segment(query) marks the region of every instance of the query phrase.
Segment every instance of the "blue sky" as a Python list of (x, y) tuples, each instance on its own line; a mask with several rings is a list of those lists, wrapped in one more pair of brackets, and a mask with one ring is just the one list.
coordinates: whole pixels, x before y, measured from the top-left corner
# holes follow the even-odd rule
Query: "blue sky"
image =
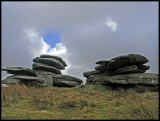
[(46, 43), (50, 45), (51, 48), (54, 48), (57, 43), (61, 43), (60, 34), (58, 33), (54, 33), (50, 31), (46, 32), (43, 36), (43, 39)]

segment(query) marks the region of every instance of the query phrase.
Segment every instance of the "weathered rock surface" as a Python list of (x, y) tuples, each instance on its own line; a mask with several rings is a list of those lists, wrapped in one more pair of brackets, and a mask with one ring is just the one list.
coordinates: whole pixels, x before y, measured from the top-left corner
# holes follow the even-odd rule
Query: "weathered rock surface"
[(67, 75), (62, 75), (62, 74), (60, 70), (66, 69), (65, 68), (67, 65), (63, 59), (57, 56), (45, 55), (41, 55), (40, 57), (36, 57), (33, 61), (34, 62), (32, 66), (32, 68), (33, 70), (20, 67), (9, 67), (5, 69), (1, 69), (3, 70), (11, 73), (15, 75), (13, 75), (3, 80), (2, 79), (2, 83), (11, 84), (19, 83), (20, 84), (24, 84), (28, 86), (48, 87), (56, 86), (61, 87), (72, 87), (80, 85), (82, 82), (82, 80), (78, 79), (78, 78)]
[[(95, 85), (99, 84), (108, 86), (117, 87), (133, 88), (137, 88), (136, 89), (141, 87), (142, 88), (143, 86), (143, 91), (158, 91), (159, 89), (158, 84), (159, 86), (158, 74), (152, 73), (129, 73), (131, 74), (127, 74), (119, 75), (109, 76), (106, 74), (99, 74), (90, 76), (87, 80), (87, 84), (97, 84)], [(146, 87), (146, 90), (145, 89)], [(149, 90), (150, 89), (152, 90)]]
[(39, 70), (51, 72), (57, 74), (61, 74), (61, 71), (56, 68), (52, 66), (49, 66), (45, 64), (39, 63), (33, 63), (32, 67), (34, 71), (35, 70)]
[(41, 58), (52, 58), (56, 59), (62, 63), (65, 68), (67, 65), (65, 62), (66, 61), (62, 61), (64, 60), (60, 57), (51, 55), (49, 55), (44, 54), (39, 57)]
[(96, 65), (95, 70), (102, 71), (107, 71), (107, 67), (102, 65), (98, 66), (97, 67)]
[(56, 75), (52, 77), (55, 79), (64, 80), (69, 81), (73, 81), (79, 83), (77, 84), (81, 84), (83, 81), (75, 77), (74, 77), (67, 75)]
[(138, 66), (134, 65), (130, 66), (127, 66), (116, 69), (118, 70), (113, 71), (114, 76), (115, 74), (119, 74), (132, 73), (143, 73), (147, 71), (142, 69), (141, 68), (140, 70)]
[(62, 63), (59, 61), (53, 58), (45, 58), (35, 57), (37, 58), (33, 59), (33, 62), (38, 63), (46, 64), (47, 65), (52, 66), (58, 69), (63, 70), (65, 69)]
[(139, 65), (147, 63), (149, 60), (145, 57), (138, 54), (128, 54), (130, 55), (119, 56), (114, 58), (109, 61), (107, 68), (109, 70), (114, 70), (118, 68), (123, 66), (134, 65)]
[(41, 70), (37, 70), (34, 72), (38, 75), (36, 76), (42, 75), (40, 76), (47, 75), (55, 75), (57, 74), (50, 72)]
[(145, 57), (138, 54), (128, 54), (130, 55), (119, 56), (112, 59), (110, 61), (104, 60), (96, 62), (96, 64), (100, 64), (99, 66), (95, 67), (96, 73), (95, 71), (91, 71), (85, 72), (82, 74), (87, 78), (86, 83), (87, 84), (93, 84), (97, 85), (98, 84), (105, 85), (108, 87), (114, 88), (119, 88), (121, 87), (127, 89), (134, 89), (134, 90), (142, 92), (147, 91), (159, 91), (159, 89), (158, 84), (159, 86), (158, 74), (152, 73), (144, 73), (151, 67), (143, 64), (147, 63), (149, 60)]
[(89, 72), (84, 72), (83, 75), (85, 77), (90, 77), (88, 76), (94, 75), (100, 73), (99, 71), (87, 71)]
[(14, 76), (16, 75), (11, 75), (13, 76), (10, 76), (2, 80), (1, 83), (6, 84), (16, 84), (20, 83), (21, 80), (19, 79), (14, 79)]
[(108, 84), (108, 83), (123, 84), (136, 84), (151, 85), (158, 85), (159, 83), (158, 78), (158, 74), (152, 73), (132, 73), (128, 74), (118, 75), (109, 76), (106, 74), (96, 75), (92, 75), (92, 82), (94, 83), (98, 82), (102, 82)]
[(40, 83), (43, 83), (45, 81), (41, 79), (40, 78), (31, 76), (21, 75), (14, 75), (13, 79), (14, 78), (15, 79), (25, 80), (32, 81), (36, 81)]
[(107, 66), (109, 62), (110, 61), (102, 60), (101, 61), (97, 61), (96, 64), (101, 64), (99, 65)]
[(33, 76), (36, 76), (35, 71), (32, 70), (27, 68), (17, 67), (9, 67), (1, 69), (4, 71), (7, 71), (7, 73), (12, 74), (21, 74)]

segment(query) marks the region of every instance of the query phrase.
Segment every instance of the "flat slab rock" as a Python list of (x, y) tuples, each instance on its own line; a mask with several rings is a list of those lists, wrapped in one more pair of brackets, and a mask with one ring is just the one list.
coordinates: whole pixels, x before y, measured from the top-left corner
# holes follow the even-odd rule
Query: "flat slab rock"
[(125, 55), (116, 57), (110, 60), (107, 66), (107, 69), (110, 70), (114, 70), (120, 68), (118, 67), (133, 65), (141, 65), (147, 63), (149, 60), (145, 57), (139, 54), (128, 54), (130, 55)]
[(103, 66), (107, 66), (109, 62), (110, 61), (104, 60), (100, 60), (102, 61), (97, 61), (96, 64), (99, 64)]
[(47, 71), (41, 70), (35, 70), (35, 74), (36, 72), (37, 76), (42, 75), (42, 76), (45, 75), (57, 75), (55, 73)]
[(71, 81), (78, 82), (76, 83), (80, 84), (84, 82), (82, 80), (72, 76), (66, 75), (57, 75), (53, 76), (53, 78), (61, 80), (62, 78), (62, 80)]
[(31, 76), (21, 75), (14, 75), (13, 78), (16, 79), (24, 80), (29, 81), (36, 81), (42, 83), (45, 81), (41, 79), (40, 78)]
[(11, 75), (13, 76), (10, 76), (6, 78), (1, 81), (2, 84), (16, 84), (20, 83), (21, 80), (19, 79), (14, 79), (14, 76), (16, 75)]
[(84, 71), (83, 76), (87, 78), (92, 75), (94, 75), (100, 73), (99, 71), (95, 70), (96, 71), (91, 71), (85, 72)]
[(56, 59), (52, 58), (45, 58), (35, 57), (37, 58), (33, 59), (33, 62), (38, 63), (46, 64), (47, 65), (52, 66), (58, 69), (63, 70), (65, 69), (62, 63)]
[(95, 83), (104, 84), (123, 84), (121, 85), (133, 84), (134, 86), (134, 84), (138, 85), (136, 84), (148, 85), (152, 85), (154, 86), (159, 84), (158, 75), (159, 74), (151, 73), (132, 73), (128, 74), (124, 74), (120, 75), (109, 76), (106, 74), (93, 75), (91, 76), (87, 79), (87, 82), (95, 84)]
[(56, 56), (43, 54), (43, 55), (40, 56), (40, 58), (52, 58), (56, 59), (62, 63), (65, 68), (67, 65), (64, 60), (60, 57)]
[(61, 74), (61, 71), (56, 68), (55, 67), (44, 64), (40, 63), (33, 63), (32, 66), (33, 70), (39, 70), (51, 72), (57, 74)]
[(7, 71), (7, 73), (12, 74), (20, 74), (32, 76), (36, 76), (36, 75), (35, 71), (27, 68), (19, 67), (9, 67), (1, 69), (4, 71)]
[(139, 66), (134, 65), (130, 66), (127, 66), (121, 67), (112, 72), (112, 74), (116, 75), (114, 74), (120, 74), (133, 73), (142, 73), (146, 72), (147, 69), (149, 69), (149, 66), (141, 65)]

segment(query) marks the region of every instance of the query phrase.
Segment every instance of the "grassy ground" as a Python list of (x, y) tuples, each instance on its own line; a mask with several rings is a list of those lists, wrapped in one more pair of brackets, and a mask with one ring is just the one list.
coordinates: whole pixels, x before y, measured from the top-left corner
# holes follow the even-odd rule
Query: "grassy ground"
[(19, 85), (15, 85), (8, 88), (2, 87), (1, 100), (2, 111), (1, 113), (2, 119), (63, 119), (104, 119), (141, 119), (139, 120), (146, 119), (159, 119), (159, 100), (157, 92), (151, 93), (147, 93), (140, 95), (135, 92), (131, 90), (126, 92), (122, 89), (118, 91), (107, 90), (105, 86), (92, 85), (80, 86), (72, 88), (57, 88), (59, 87), (42, 88), (28, 87)]

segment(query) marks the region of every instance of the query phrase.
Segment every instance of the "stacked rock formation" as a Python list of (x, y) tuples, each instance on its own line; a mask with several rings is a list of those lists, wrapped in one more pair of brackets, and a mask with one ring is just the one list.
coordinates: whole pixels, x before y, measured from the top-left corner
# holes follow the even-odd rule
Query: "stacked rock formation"
[(157, 91), (159, 90), (158, 86), (159, 82), (158, 78), (158, 74), (152, 73), (144, 73), (151, 67), (143, 64), (147, 63), (149, 61), (147, 58), (141, 55), (137, 54), (128, 54), (130, 55), (119, 56), (112, 59), (108, 61), (106, 60), (102, 60), (95, 63), (100, 65), (94, 68), (96, 69), (93, 71), (84, 72), (83, 75), (87, 78), (86, 83), (87, 84), (99, 84), (109, 86), (107, 87), (117, 88), (121, 87), (125, 89), (129, 89), (131, 88), (135, 90), (140, 92), (149, 91)]
[(41, 55), (40, 57), (36, 57), (33, 61), (34, 62), (32, 66), (32, 68), (33, 70), (27, 68), (17, 67), (8, 67), (1, 70), (6, 71), (8, 72), (6, 73), (15, 74), (11, 76), (6, 78), (7, 79), (2, 80), (2, 83), (7, 84), (22, 83), (26, 85), (32, 85), (44, 87), (50, 86), (67, 87), (74, 87), (80, 85), (82, 82), (82, 80), (78, 79), (78, 78), (67, 75), (62, 75), (61, 71), (59, 70), (64, 70), (67, 65), (63, 59), (61, 57), (48, 55)]

